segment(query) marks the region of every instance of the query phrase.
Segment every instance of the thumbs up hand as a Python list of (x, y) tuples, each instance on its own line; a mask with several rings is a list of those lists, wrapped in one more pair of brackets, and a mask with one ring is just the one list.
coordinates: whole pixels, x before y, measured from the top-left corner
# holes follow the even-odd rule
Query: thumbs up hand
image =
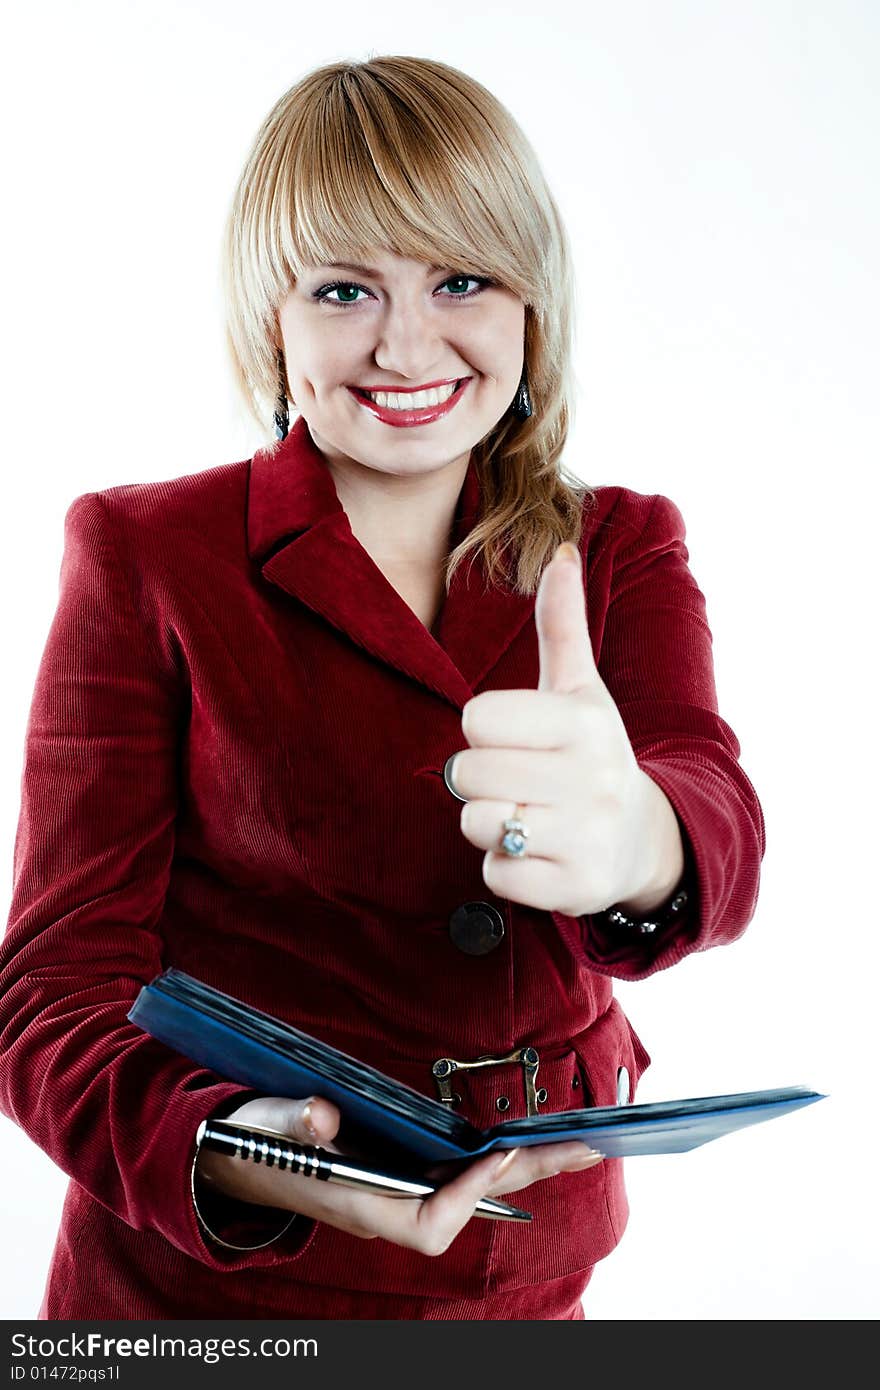
[[(614, 904), (633, 900), (651, 887), (656, 868), (652, 858), (652, 795), (660, 789), (639, 767), (619, 711), (598, 672), (591, 647), (580, 556), (572, 545), (560, 546), (539, 580), (535, 611), (540, 663), (539, 689), (490, 690), (473, 697), (464, 707), (461, 727), (469, 747), (456, 755), (451, 769), (457, 793), (467, 799), (461, 811), (461, 831), (472, 844), (486, 850), (482, 878), (494, 893), (525, 905), (575, 916), (601, 911)], [(513, 857), (500, 850), (504, 821), (514, 815), (516, 806), (528, 833), (525, 857)]]

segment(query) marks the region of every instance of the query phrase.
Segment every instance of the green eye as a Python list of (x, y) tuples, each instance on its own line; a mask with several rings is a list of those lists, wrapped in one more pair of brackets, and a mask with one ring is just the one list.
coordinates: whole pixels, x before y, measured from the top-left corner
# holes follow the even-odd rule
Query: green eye
[(329, 298), (330, 292), (337, 292), (340, 296), (338, 300), (330, 300), (331, 303), (353, 303), (358, 301), (352, 297), (346, 297), (350, 291), (354, 296), (362, 292), (360, 287), (352, 283), (338, 282), (324, 287), (318, 291), (316, 297), (320, 299)]

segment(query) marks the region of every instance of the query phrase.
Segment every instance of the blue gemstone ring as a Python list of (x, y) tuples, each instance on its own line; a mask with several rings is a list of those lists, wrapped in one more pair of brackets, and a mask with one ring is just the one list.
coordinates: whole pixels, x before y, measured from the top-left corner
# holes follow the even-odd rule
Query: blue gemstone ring
[(514, 816), (503, 822), (503, 833), (500, 844), (501, 851), (510, 857), (524, 857), (526, 853), (526, 841), (529, 835), (529, 831), (519, 815), (525, 812), (525, 806), (518, 804), (515, 809)]

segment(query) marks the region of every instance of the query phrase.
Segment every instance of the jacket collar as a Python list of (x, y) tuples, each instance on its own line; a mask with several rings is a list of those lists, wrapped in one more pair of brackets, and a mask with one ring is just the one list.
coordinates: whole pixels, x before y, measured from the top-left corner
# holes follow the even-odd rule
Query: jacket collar
[[(456, 572), (432, 633), (426, 629), (354, 536), (324, 458), (311, 437), (304, 417), (298, 417), (286, 438), (274, 452), (257, 451), (248, 465), (247, 550), (266, 580), (311, 609), (375, 657), (426, 686), (461, 710), (534, 612), (535, 596), (523, 596), (506, 587), (489, 587), (482, 557), (468, 557)], [(452, 540), (457, 545), (470, 531), (478, 519), (480, 487), (472, 458), (459, 495)]]

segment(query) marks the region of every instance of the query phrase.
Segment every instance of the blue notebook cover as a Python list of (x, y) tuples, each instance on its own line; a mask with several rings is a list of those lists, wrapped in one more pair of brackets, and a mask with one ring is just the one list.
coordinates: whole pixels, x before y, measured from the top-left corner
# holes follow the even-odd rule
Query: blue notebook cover
[(268, 1094), (297, 1098), (319, 1093), (338, 1105), (343, 1116), (338, 1141), (364, 1153), (435, 1162), (475, 1157), (493, 1149), (578, 1139), (612, 1157), (685, 1152), (738, 1129), (780, 1116), (824, 1097), (802, 1086), (620, 1106), (576, 1109), (509, 1120), (482, 1131), (436, 1100), (300, 1030), (172, 967), (143, 987), (128, 1014), (129, 1020), (164, 1044), (223, 1077)]

